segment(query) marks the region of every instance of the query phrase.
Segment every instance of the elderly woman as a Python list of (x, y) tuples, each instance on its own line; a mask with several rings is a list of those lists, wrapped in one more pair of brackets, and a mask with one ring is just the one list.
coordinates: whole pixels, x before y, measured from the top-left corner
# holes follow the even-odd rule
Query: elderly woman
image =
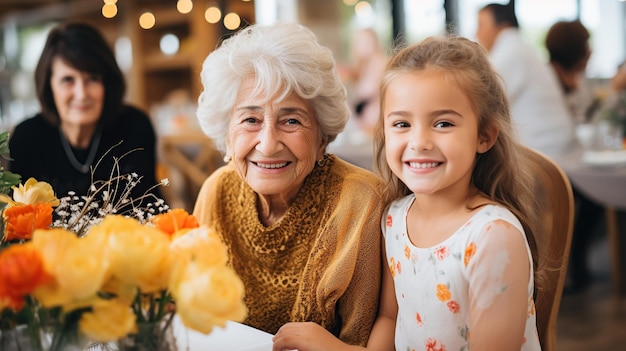
[(245, 323), (273, 334), (286, 322), (315, 322), (300, 325), (310, 327), (327, 337), (334, 336), (349, 344), (365, 345), (376, 316), (381, 276), (380, 246), (383, 184), (374, 174), (325, 153), (326, 147), (343, 129), (349, 117), (346, 92), (339, 79), (331, 51), (319, 44), (311, 31), (297, 24), (278, 24), (270, 26), (253, 25), (242, 30), (226, 41), (206, 58), (200, 75), (204, 89), (199, 98), (197, 116), (203, 130), (226, 156), (227, 165), (217, 170), (207, 179), (199, 193), (194, 212), (200, 223), (208, 225), (220, 234), (229, 249), (230, 262), (245, 284), (249, 314)]

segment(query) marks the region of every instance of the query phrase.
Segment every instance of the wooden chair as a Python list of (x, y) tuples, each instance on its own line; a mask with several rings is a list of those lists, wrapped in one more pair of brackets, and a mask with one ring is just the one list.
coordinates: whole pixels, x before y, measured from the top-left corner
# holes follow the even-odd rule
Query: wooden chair
[(198, 192), (204, 181), (211, 173), (224, 164), (221, 154), (216, 150), (211, 140), (203, 134), (200, 133), (172, 135), (161, 137), (161, 155), (164, 162), (169, 168), (167, 172), (172, 178), (178, 175), (183, 178), (177, 180), (185, 186), (177, 191), (170, 191), (168, 200), (175, 203), (181, 203), (182, 207), (189, 211), (192, 211), (196, 198)]
[(557, 338), (556, 334), (558, 313), (566, 276), (566, 270), (568, 263), (572, 237), (574, 218), (574, 203), (571, 185), (566, 174), (554, 161), (543, 155), (530, 149), (525, 149), (525, 154), (528, 160), (527, 164), (536, 179), (535, 187), (541, 222), (537, 232), (538, 267), (544, 267), (545, 279), (544, 284), (536, 284), (536, 298), (535, 302), (538, 334), (543, 351), (557, 351)]

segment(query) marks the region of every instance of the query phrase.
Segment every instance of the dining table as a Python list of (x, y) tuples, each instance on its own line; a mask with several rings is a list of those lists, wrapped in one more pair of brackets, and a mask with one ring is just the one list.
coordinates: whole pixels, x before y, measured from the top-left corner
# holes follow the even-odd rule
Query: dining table
[(584, 195), (604, 207), (607, 233), (610, 253), (612, 289), (618, 304), (626, 294), (626, 281), (624, 277), (624, 268), (626, 264), (625, 246), (626, 242), (623, 237), (625, 231), (626, 215), (626, 149), (605, 149), (597, 150), (584, 148), (578, 143), (573, 143), (566, 151), (558, 155), (553, 156), (554, 161), (564, 170), (573, 186)]

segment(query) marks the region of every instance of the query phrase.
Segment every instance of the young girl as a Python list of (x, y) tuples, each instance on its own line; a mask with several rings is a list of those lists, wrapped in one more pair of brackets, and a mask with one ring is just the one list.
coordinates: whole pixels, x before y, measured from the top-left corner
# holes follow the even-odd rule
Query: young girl
[(461, 37), (431, 38), (399, 52), (390, 63), (382, 83), (382, 114), (377, 141), (377, 160), (381, 172), (388, 182), (392, 203), (383, 222), (388, 270), (387, 286), (393, 284), (397, 303), (397, 317), (392, 295), (388, 294), (381, 303), (381, 316), (395, 317), (395, 350), (482, 350), (540, 350), (535, 321), (533, 296), (534, 286), (534, 241), (531, 225), (535, 220), (530, 174), (524, 174), (519, 146), (513, 136), (506, 95), (482, 48), (478, 44)]
[[(389, 62), (381, 86), (381, 114), (376, 137), (376, 157), (381, 172), (387, 182), (390, 205), (382, 222), (388, 270), (384, 270), (379, 314), (366, 348), (374, 350), (395, 350), (401, 351), (410, 350), (446, 351), (469, 350), (540, 350), (534, 311), (534, 242), (531, 224), (537, 222), (534, 211), (532, 179), (523, 166), (519, 146), (513, 135), (508, 102), (498, 76), (491, 67), (484, 49), (476, 43), (461, 37), (433, 37), (399, 51)], [(301, 351), (324, 350), (318, 347), (323, 335), (286, 325), (277, 333), (273, 350), (297, 349)], [(329, 344), (327, 349), (350, 350), (354, 347)]]

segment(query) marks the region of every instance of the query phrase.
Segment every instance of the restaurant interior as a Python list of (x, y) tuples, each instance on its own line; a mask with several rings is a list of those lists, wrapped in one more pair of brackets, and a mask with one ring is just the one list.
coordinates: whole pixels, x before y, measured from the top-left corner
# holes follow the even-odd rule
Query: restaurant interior
[[(156, 171), (160, 178), (168, 178), (171, 185), (163, 192), (170, 206), (192, 209), (199, 187), (210, 173), (223, 164), (222, 157), (200, 130), (195, 117), (196, 102), (201, 90), (199, 75), (203, 60), (225, 38), (250, 24), (267, 24), (279, 21), (294, 21), (310, 27), (322, 43), (333, 51), (339, 67), (350, 67), (354, 34), (361, 28), (374, 28), (386, 52), (397, 44), (416, 42), (428, 36), (450, 32), (475, 39), (478, 9), (490, 2), (506, 3), (510, 1), (464, 0), (103, 0), (0, 0), (0, 129), (9, 130), (22, 120), (35, 114), (39, 108), (34, 90), (33, 71), (48, 31), (57, 23), (69, 20), (79, 20), (94, 24), (103, 32), (113, 48), (128, 85), (126, 100), (148, 112), (157, 133), (159, 145), (159, 165)], [(558, 324), (558, 350), (626, 350), (626, 297), (615, 295), (615, 257), (620, 251), (612, 247), (616, 243), (608, 238), (609, 224), (602, 222), (595, 231), (589, 262), (594, 277), (592, 286), (583, 292), (565, 293), (561, 301)], [(550, 25), (559, 20), (579, 19), (591, 32), (592, 54), (585, 74), (598, 97), (605, 94), (611, 78), (626, 59), (626, 0), (509, 0), (514, 3), (524, 38), (535, 46), (544, 59), (548, 56), (542, 42)], [(344, 137), (338, 138), (336, 150), (363, 149), (365, 135), (349, 123)], [(616, 235), (626, 234), (626, 215), (617, 207), (616, 215), (622, 224)], [(370, 166), (370, 159), (360, 160), (354, 154), (354, 163)], [(350, 97), (350, 84), (346, 83)]]

